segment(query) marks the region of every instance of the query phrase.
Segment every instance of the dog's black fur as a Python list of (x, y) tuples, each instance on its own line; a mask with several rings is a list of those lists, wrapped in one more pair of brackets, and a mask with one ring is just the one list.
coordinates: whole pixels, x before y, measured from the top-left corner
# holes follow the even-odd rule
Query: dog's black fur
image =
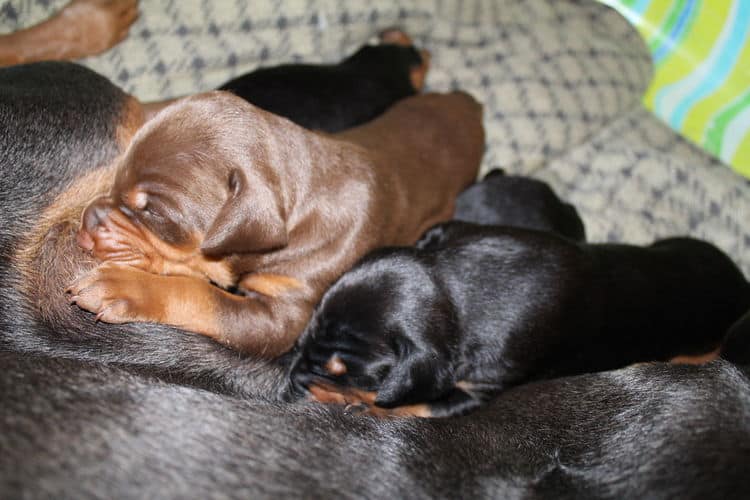
[(621, 370), (534, 383), (511, 389), (472, 416), (454, 419), (378, 419), (348, 414), (339, 407), (309, 404), (287, 405), (237, 398), (161, 382), (105, 365), (1, 354), (0, 404), (0, 490), (6, 498), (535, 498), (566, 499), (595, 498), (743, 498), (750, 495), (750, 461), (750, 383), (746, 373), (723, 360), (699, 367), (657, 363), (638, 365)]
[(338, 64), (327, 65), (292, 64), (258, 69), (230, 81), (220, 86), (218, 90), (228, 90), (263, 109), (288, 118), (305, 128), (322, 130), (333, 133), (367, 122), (381, 114), (395, 101), (415, 94), (416, 90), (410, 80), (410, 70), (423, 63), (420, 53), (413, 47), (383, 43), (379, 45), (366, 45)]
[(494, 169), (485, 175), (483, 179), (463, 191), (457, 199), (454, 220), (489, 225), (520, 227), (556, 233), (576, 241), (585, 241), (585, 230), (583, 222), (574, 206), (561, 200), (549, 185), (540, 180), (522, 176), (506, 175), (502, 169)]
[[(750, 307), (750, 286), (730, 258), (707, 242), (686, 238), (663, 239), (647, 247), (613, 244), (582, 244), (548, 233), (517, 228), (481, 226), (451, 221), (429, 230), (415, 248), (391, 248), (373, 252), (338, 280), (323, 297), (298, 345), (299, 352), (291, 371), (296, 387), (303, 387), (323, 376), (339, 385), (377, 393), (376, 405), (389, 408), (428, 402), (432, 416), (464, 414), (511, 386), (536, 379), (613, 369), (639, 361), (668, 360), (679, 355), (698, 355), (718, 349), (729, 327)], [(347, 366), (344, 374), (330, 374), (325, 365), (335, 356)]]
[[(483, 409), (461, 419), (381, 420), (349, 415), (337, 407), (282, 403), (277, 395), (286, 383), (281, 362), (262, 362), (242, 356), (200, 336), (153, 324), (112, 325), (96, 323), (74, 306), (44, 317), (26, 287), (29, 272), (18, 266), (26, 235), (43, 222), (45, 209), (79, 177), (110, 162), (118, 153), (114, 127), (126, 95), (100, 76), (73, 64), (47, 63), (0, 70), (0, 144), (0, 345), (0, 497), (141, 498), (257, 498), (287, 495), (298, 497), (439, 497), (618, 498), (644, 496), (655, 498), (747, 497), (750, 385), (745, 374), (724, 362), (698, 368), (657, 364), (632, 367), (621, 371), (527, 385), (506, 392)], [(55, 275), (55, 264), (86, 258), (74, 244), (75, 225), (54, 224), (40, 249), (50, 267), (33, 268), (35, 275)], [(51, 301), (67, 304), (61, 288), (38, 290)]]

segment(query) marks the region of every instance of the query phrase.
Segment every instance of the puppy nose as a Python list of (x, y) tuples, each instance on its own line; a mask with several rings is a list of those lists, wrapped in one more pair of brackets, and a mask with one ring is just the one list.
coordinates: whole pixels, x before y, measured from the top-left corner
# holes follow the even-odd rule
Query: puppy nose
[(79, 246), (85, 250), (89, 251), (93, 249), (95, 245), (93, 234), (109, 215), (111, 211), (109, 200), (105, 198), (99, 198), (92, 202), (83, 212), (81, 222), (81, 226), (77, 234), (77, 242)]
[(99, 198), (90, 204), (84, 211), (82, 218), (82, 229), (88, 232), (92, 232), (107, 219), (112, 210), (108, 199), (104, 198)]

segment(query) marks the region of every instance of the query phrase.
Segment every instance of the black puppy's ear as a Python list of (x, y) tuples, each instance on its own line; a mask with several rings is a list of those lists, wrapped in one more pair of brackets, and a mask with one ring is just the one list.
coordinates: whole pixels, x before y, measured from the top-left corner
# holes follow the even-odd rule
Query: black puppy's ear
[(506, 175), (504, 169), (497, 167), (495, 167), (486, 174), (483, 178), (483, 180), (493, 177), (498, 176), (502, 176)]
[(376, 405), (385, 408), (391, 408), (411, 404), (421, 403), (435, 399), (443, 393), (448, 385), (448, 362), (441, 357), (424, 353), (411, 354), (397, 363), (392, 369), (381, 385), (375, 400)]
[(218, 256), (234, 253), (260, 252), (284, 246), (289, 242), (285, 221), (281, 212), (280, 201), (266, 182), (251, 186), (243, 172), (238, 169), (233, 169), (230, 174), (228, 183), (229, 197), (206, 232), (201, 250), (205, 255)]

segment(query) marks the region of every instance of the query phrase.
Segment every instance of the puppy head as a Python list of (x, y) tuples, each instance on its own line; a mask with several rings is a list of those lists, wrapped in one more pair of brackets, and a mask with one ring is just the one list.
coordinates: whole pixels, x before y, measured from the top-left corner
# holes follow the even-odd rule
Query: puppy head
[(387, 249), (371, 254), (336, 282), (324, 296), (297, 345), (290, 369), (292, 387), (299, 391), (314, 385), (317, 381), (341, 387), (377, 392), (374, 404), (388, 408), (435, 400), (454, 387), (452, 358), (457, 342), (452, 305), (430, 274), (428, 266), (419, 260), (413, 249)]
[[(115, 260), (130, 252), (128, 259), (132, 261), (145, 252), (158, 255), (162, 261), (183, 260), (189, 255), (194, 260), (217, 261), (231, 254), (268, 251), (286, 245), (287, 235), (281, 183), (273, 163), (278, 162), (279, 136), (290, 123), (274, 119), (266, 113), (227, 92), (212, 92), (181, 100), (165, 109), (141, 129), (119, 162), (114, 183), (109, 196), (96, 200), (84, 211), (78, 241), (102, 260)], [(112, 245), (112, 233), (118, 233), (118, 245)]]

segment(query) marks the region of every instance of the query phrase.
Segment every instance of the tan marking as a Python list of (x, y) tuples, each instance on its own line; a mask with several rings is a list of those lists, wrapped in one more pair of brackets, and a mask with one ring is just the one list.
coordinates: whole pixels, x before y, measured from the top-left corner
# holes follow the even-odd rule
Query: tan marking
[(413, 45), (413, 43), (409, 36), (404, 32), (396, 28), (393, 28), (382, 31), (379, 36), (379, 37), (382, 44), (387, 44), (398, 45), (407, 47)]
[(142, 105), (135, 97), (128, 96), (122, 109), (120, 118), (115, 132), (115, 136), (117, 143), (121, 150), (125, 150), (130, 143), (133, 137), (138, 130), (146, 121), (145, 113)]
[(170, 325), (198, 333), (217, 339), (221, 337), (222, 326), (217, 311), (215, 294), (224, 292), (202, 280), (193, 278), (160, 276), (128, 266), (109, 263), (104, 263), (72, 284), (67, 291), (70, 295), (69, 300), (81, 308), (96, 314), (96, 320), (111, 323), (146, 322), (156, 322)]
[(327, 372), (332, 375), (337, 376), (343, 375), (347, 373), (347, 368), (345, 364), (340, 357), (334, 354), (328, 361), (324, 367)]
[(298, 280), (289, 276), (267, 273), (248, 274), (240, 280), (239, 285), (243, 289), (252, 291), (272, 297), (278, 297), (283, 294), (303, 288), (303, 284)]
[[(30, 228), (30, 232), (26, 235), (20, 245), (20, 249), (14, 256), (14, 265), (28, 278), (36, 274), (33, 264), (43, 245), (46, 237), (53, 227), (60, 224), (69, 224), (76, 227), (79, 223), (82, 211), (92, 199), (102, 195), (108, 190), (114, 179), (115, 169), (111, 164), (89, 172), (71, 184), (69, 188), (58, 196), (42, 214), (37, 222)], [(29, 283), (33, 291), (35, 286), (33, 283)]]
[(702, 364), (718, 359), (720, 355), (721, 347), (704, 354), (694, 355), (679, 355), (674, 357), (669, 360), (669, 363), (678, 364), (696, 364), (694, 365)]
[(429, 68), (431, 59), (431, 55), (429, 51), (425, 50), (420, 50), (419, 52), (422, 59), (422, 64), (410, 70), (410, 80), (413, 87), (417, 92), (421, 91), (423, 88)]
[(19, 247), (20, 249), (14, 256), (14, 263), (28, 279), (26, 283), (30, 290), (38, 291), (37, 284), (30, 278), (37, 274), (33, 264), (38, 256), (47, 236), (54, 226), (78, 224), (83, 210), (91, 200), (103, 195), (110, 189), (114, 181), (116, 167), (132, 137), (144, 121), (143, 111), (138, 100), (132, 97), (125, 98), (115, 133), (115, 139), (121, 153), (110, 164), (102, 166), (84, 174), (77, 179), (46, 208), (31, 230), (24, 238)]
[(471, 382), (462, 380), (455, 383), (455, 387), (456, 387), (464, 391), (464, 392), (471, 393), (475, 387), (475, 386), (476, 385)]
[(355, 406), (365, 405), (366, 409), (359, 413), (379, 417), (413, 417), (428, 418), (433, 417), (428, 404), (407, 405), (389, 409), (376, 406), (375, 401), (377, 393), (372, 391), (364, 391), (348, 387), (341, 387), (322, 381), (318, 381), (308, 387), (312, 400), (326, 404), (339, 404)]

